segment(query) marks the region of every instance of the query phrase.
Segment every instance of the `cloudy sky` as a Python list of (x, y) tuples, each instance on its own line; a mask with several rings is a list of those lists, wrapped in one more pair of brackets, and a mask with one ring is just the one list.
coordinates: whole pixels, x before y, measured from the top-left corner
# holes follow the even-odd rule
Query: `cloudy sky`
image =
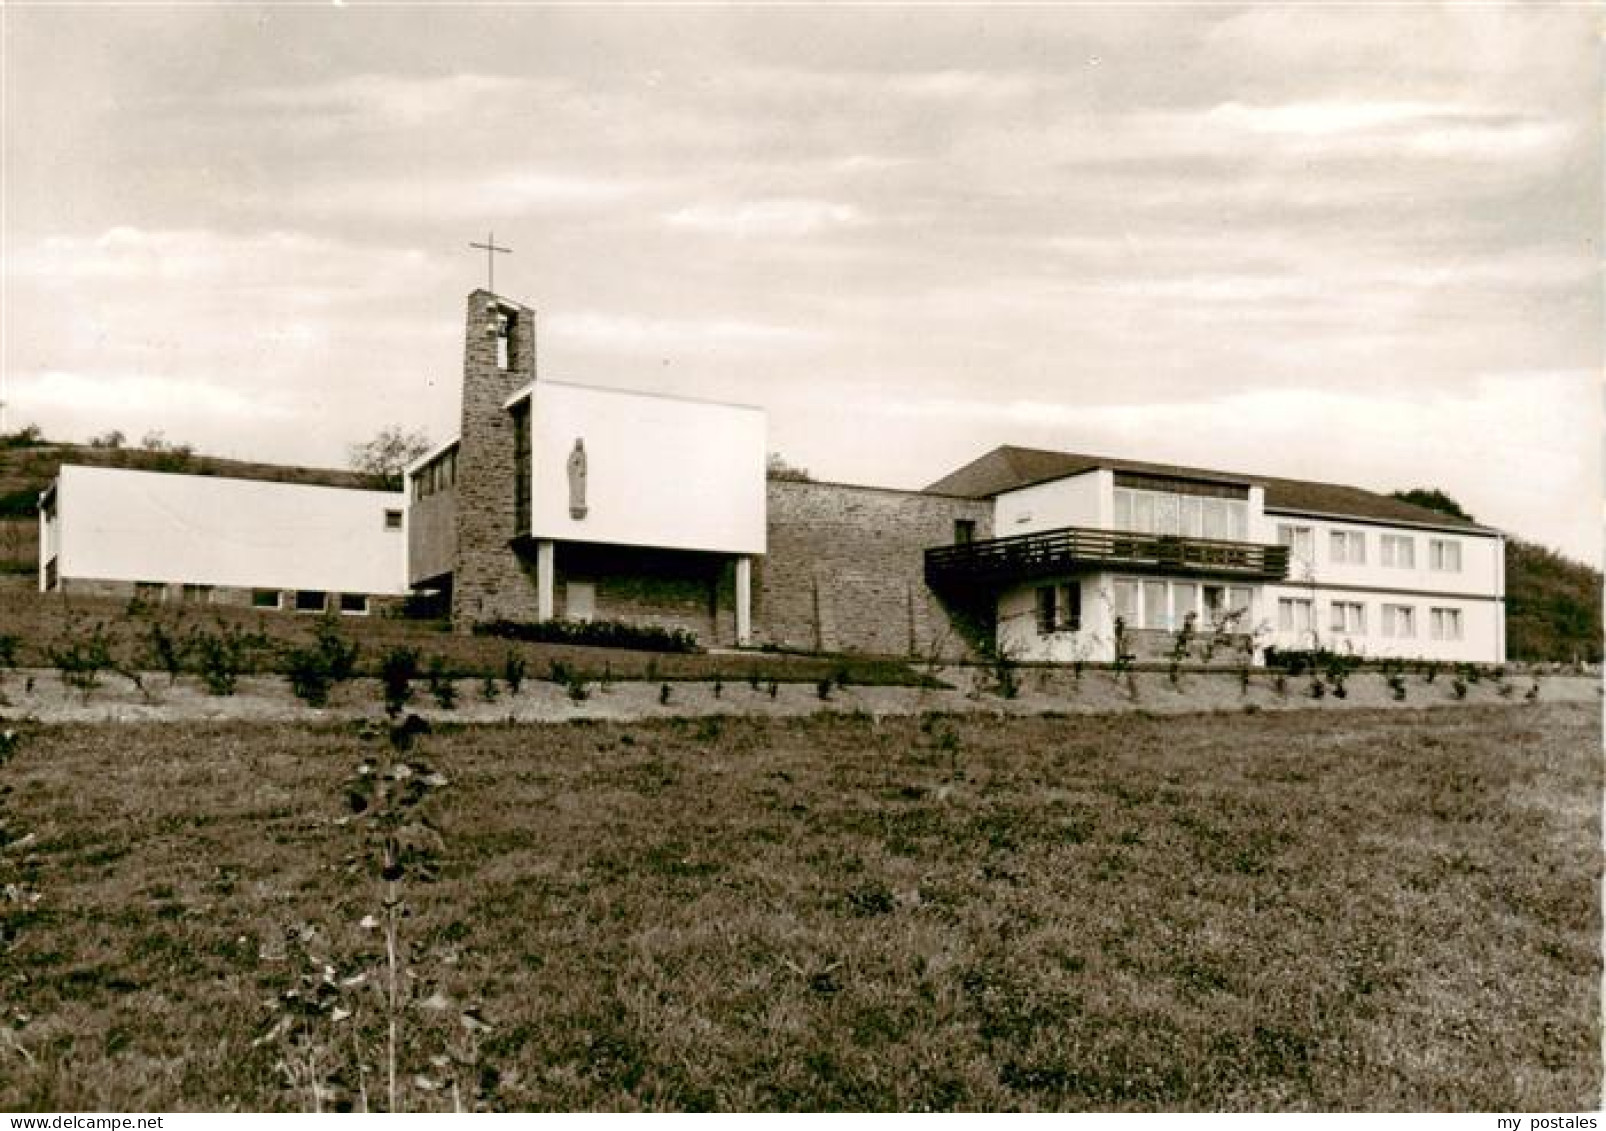
[(466, 244), (493, 229), (515, 251), (497, 264), (498, 291), (537, 307), (541, 373), (569, 380), (763, 404), (773, 447), (822, 478), (916, 488), (1002, 442), (1354, 483), (1377, 489), (1439, 485), (1485, 520), (1597, 564), (1601, 559), (1601, 104), (1599, 8), (1221, 6), (638, 8), (429, 5), (370, 7), (322, 5), (87, 7), (11, 3), (4, 8), (5, 425), (37, 422), (53, 437), (156, 430), (219, 454), (341, 466), (348, 446), (394, 421), (444, 441), (455, 429), (464, 296), (486, 273)]

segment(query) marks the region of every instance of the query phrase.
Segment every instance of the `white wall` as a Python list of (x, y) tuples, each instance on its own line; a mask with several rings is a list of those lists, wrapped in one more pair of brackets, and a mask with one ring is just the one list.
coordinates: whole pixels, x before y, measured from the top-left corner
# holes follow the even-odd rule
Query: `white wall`
[[(1272, 513), (1266, 516), (1268, 540), (1276, 541), (1278, 524), (1304, 526), (1312, 529), (1313, 553), (1310, 560), (1291, 559), (1288, 584), (1267, 587), (1264, 613), (1274, 627), (1268, 643), (1280, 648), (1312, 648), (1312, 634), (1293, 634), (1277, 630), (1277, 598), (1282, 597), (1313, 601), (1315, 640), (1322, 646), (1374, 657), (1412, 657), (1498, 664), (1505, 659), (1504, 604), (1490, 599), (1504, 594), (1503, 544), (1497, 536), (1361, 523)], [(1362, 564), (1333, 561), (1330, 534), (1335, 530), (1357, 532), (1364, 538), (1366, 559)], [(1408, 638), (1383, 635), (1383, 604), (1412, 606), (1416, 611), (1415, 635)], [(1331, 605), (1335, 601), (1360, 603), (1364, 609), (1364, 633), (1334, 634), (1331, 627)], [(1431, 634), (1431, 608), (1461, 609), (1462, 635), (1461, 640), (1434, 640)], [(1414, 544), (1414, 564), (1409, 567), (1383, 565), (1382, 535), (1408, 536)], [(1430, 569), (1430, 540), (1450, 541), (1461, 546), (1461, 570), (1450, 571)]]
[[(1114, 659), (1113, 616), (1109, 574), (1096, 573), (1056, 579), (1037, 579), (1008, 588), (1000, 594), (997, 605), (997, 644), (1013, 659), (1030, 662), (1108, 662)], [(1036, 589), (1049, 584), (1081, 584), (1081, 628), (1079, 632), (1058, 631), (1046, 636), (1038, 635), (1036, 619)]]
[(994, 533), (996, 537), (1033, 533), (1070, 526), (1109, 529), (1113, 518), (1113, 474), (1108, 470), (1096, 469), (1078, 475), (1026, 487), (998, 495), (995, 500)]
[(406, 531), (385, 528), (385, 510), (406, 510), (403, 493), (63, 465), (57, 483), (58, 571), (62, 578), (202, 584), (248, 588), (300, 589), (373, 594), (406, 593)]
[[(761, 409), (540, 381), (533, 386), (532, 455), (533, 488), (531, 533), (535, 538), (762, 555), (766, 544), (766, 418)], [(570, 517), (567, 463), (577, 437), (583, 440), (587, 458), (586, 516), (581, 520)]]

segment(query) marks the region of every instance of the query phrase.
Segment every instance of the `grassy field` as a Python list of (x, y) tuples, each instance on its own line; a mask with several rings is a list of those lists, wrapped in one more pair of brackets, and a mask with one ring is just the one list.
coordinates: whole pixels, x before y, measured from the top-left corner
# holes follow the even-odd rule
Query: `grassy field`
[[(415, 1108), (545, 1108), (1255, 1108), (1568, 1110), (1599, 1103), (1600, 708), (1547, 703), (1414, 711), (1145, 717), (723, 719), (437, 730), (407, 755), (450, 781), (424, 803), (433, 829), (410, 833), (440, 864), (435, 881), (403, 881), (400, 1103)], [(0, 962), (0, 1110), (285, 1108), (385, 1102), (385, 964), (382, 889), (346, 793), (354, 768), (386, 744), (348, 726), (143, 724), (32, 729), (0, 772), (0, 884), (7, 884)]]

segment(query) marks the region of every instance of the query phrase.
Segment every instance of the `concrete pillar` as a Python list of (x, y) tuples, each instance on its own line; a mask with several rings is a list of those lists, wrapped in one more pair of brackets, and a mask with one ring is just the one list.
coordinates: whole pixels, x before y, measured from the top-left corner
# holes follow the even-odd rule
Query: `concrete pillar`
[(552, 619), (554, 615), (555, 565), (554, 543), (550, 540), (539, 540), (536, 547), (537, 587), (537, 620), (543, 621)]
[(752, 635), (751, 622), (751, 584), (752, 560), (750, 556), (744, 555), (737, 558), (735, 564), (735, 595), (736, 637), (738, 646), (746, 646), (750, 644)]

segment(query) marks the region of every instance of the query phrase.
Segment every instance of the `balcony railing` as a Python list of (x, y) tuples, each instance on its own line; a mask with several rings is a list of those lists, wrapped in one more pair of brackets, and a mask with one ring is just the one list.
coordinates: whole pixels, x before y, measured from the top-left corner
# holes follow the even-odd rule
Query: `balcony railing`
[(1289, 550), (1285, 546), (1069, 527), (1047, 531), (939, 547), (925, 550), (925, 576), (929, 584), (1018, 581), (1061, 574), (1090, 567), (1111, 567), (1138, 572), (1245, 578), (1263, 581), (1284, 580), (1288, 573)]

